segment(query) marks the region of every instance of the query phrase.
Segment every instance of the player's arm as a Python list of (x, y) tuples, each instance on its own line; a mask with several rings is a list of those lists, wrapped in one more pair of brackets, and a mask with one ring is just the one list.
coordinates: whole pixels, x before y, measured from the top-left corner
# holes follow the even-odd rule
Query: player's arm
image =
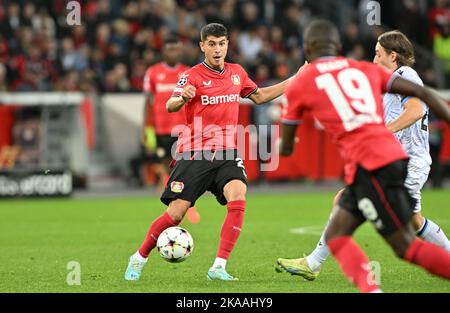
[(397, 119), (386, 125), (387, 128), (394, 133), (395, 133), (403, 129), (407, 128), (422, 118), (424, 114), (421, 101), (417, 97), (412, 97), (407, 100), (403, 106), (404, 110)]
[(280, 144), (280, 155), (284, 156), (288, 156), (291, 155), (294, 149), (296, 131), (298, 125), (296, 124), (281, 124), (282, 134), (282, 138)]
[[(143, 125), (145, 125), (146, 124), (149, 112), (152, 112), (153, 108), (153, 100), (154, 98), (152, 94), (150, 93), (146, 93), (145, 95), (144, 110), (143, 121)], [(151, 119), (150, 124), (153, 124), (153, 122)]]
[(289, 82), (289, 78), (280, 83), (267, 87), (262, 88), (258, 88), (249, 98), (255, 103), (259, 105), (270, 101), (282, 95), (284, 92)]
[(145, 96), (144, 110), (141, 137), (141, 141), (143, 145), (146, 149), (153, 150), (153, 141), (155, 141), (154, 136), (154, 129), (153, 127), (154, 123), (153, 118), (153, 114), (149, 114), (149, 112), (153, 112), (153, 95), (150, 93), (146, 93)]
[(193, 85), (189, 85), (182, 89), (183, 90), (180, 96), (174, 96), (170, 97), (168, 101), (166, 103), (166, 107), (169, 113), (170, 112), (177, 112), (181, 109), (184, 104), (194, 97), (196, 93), (196, 89)]
[(181, 108), (186, 102), (187, 100), (180, 96), (173, 96), (169, 98), (169, 99), (166, 103), (166, 108), (168, 112), (178, 112)]
[(287, 86), (292, 79), (301, 71), (307, 66), (308, 66), (308, 62), (306, 62), (300, 68), (297, 73), (288, 79), (285, 80), (280, 83), (267, 87), (259, 88), (252, 94), (249, 97), (252, 101), (259, 105), (270, 101), (280, 96), (284, 93)]
[(390, 92), (396, 93), (400, 94), (419, 98), (426, 103), (429, 107), (435, 114), (443, 119), (450, 124), (450, 110), (445, 100), (442, 99), (436, 92), (431, 89), (427, 87), (423, 87), (419, 85), (413, 83), (400, 77), (396, 77), (393, 81), (390, 88)]

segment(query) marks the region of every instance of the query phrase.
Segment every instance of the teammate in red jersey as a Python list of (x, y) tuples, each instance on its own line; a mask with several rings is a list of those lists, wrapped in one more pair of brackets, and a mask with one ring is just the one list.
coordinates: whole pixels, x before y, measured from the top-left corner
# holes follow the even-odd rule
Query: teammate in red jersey
[(450, 123), (450, 111), (445, 102), (427, 89), (396, 76), (371, 63), (354, 61), (338, 56), (341, 45), (337, 28), (330, 22), (321, 20), (313, 22), (305, 31), (304, 38), (305, 56), (312, 63), (294, 78), (286, 91), (288, 106), (283, 118), (281, 154), (288, 155), (292, 152), (297, 122), (305, 111), (309, 111), (333, 136), (346, 162), (345, 169), (345, 178), (346, 186), (325, 235), (326, 242), (347, 277), (363, 292), (381, 292), (371, 275), (367, 257), (351, 237), (355, 230), (366, 220), (370, 221), (380, 234), (393, 249), (398, 257), (422, 267), (435, 275), (450, 279), (450, 255), (443, 249), (435, 245), (416, 238), (411, 222), (411, 218), (413, 214), (414, 202), (404, 185), (407, 171), (407, 155), (393, 135), (384, 125), (383, 118), (382, 93), (389, 92), (418, 97), (440, 116)]
[[(162, 50), (163, 61), (149, 67), (145, 74), (143, 86), (143, 90), (146, 96), (144, 111), (144, 129), (143, 133), (144, 143), (149, 152), (156, 154), (161, 160), (167, 169), (171, 160), (171, 148), (176, 142), (178, 138), (170, 136), (173, 129), (178, 125), (185, 125), (185, 114), (181, 111), (175, 114), (168, 114), (166, 107), (166, 102), (171, 97), (173, 90), (183, 73), (189, 69), (188, 66), (180, 63), (182, 48), (181, 42), (176, 38), (171, 36), (166, 39)], [(165, 173), (169, 172), (165, 169)]]
[(179, 129), (178, 156), (167, 186), (160, 200), (168, 206), (167, 211), (153, 222), (141, 247), (130, 259), (125, 275), (126, 280), (138, 280), (148, 255), (155, 246), (159, 234), (167, 228), (178, 224), (188, 210), (204, 192), (211, 191), (221, 205), (227, 205), (227, 213), (221, 231), (218, 253), (213, 265), (207, 273), (207, 279), (214, 280), (231, 281), (237, 279), (228, 274), (225, 268), (229, 256), (240, 234), (243, 223), (247, 187), (245, 170), (242, 161), (237, 154), (237, 128), (239, 104), (240, 98), (249, 98), (257, 104), (265, 103), (281, 95), (287, 86), (288, 80), (272, 86), (260, 88), (249, 78), (245, 70), (239, 65), (225, 62), (228, 46), (228, 35), (227, 30), (222, 24), (212, 23), (202, 27), (200, 47), (205, 56), (204, 62), (193, 67), (183, 75), (166, 105), (169, 112), (176, 112), (183, 108), (186, 114), (186, 127)]
[[(172, 130), (181, 125), (185, 125), (186, 119), (184, 111), (171, 114), (166, 110), (166, 103), (171, 96), (176, 85), (183, 73), (190, 68), (186, 65), (180, 63), (182, 52), (182, 44), (175, 36), (170, 36), (165, 39), (162, 51), (163, 61), (156, 64), (147, 69), (144, 79), (143, 90), (146, 95), (146, 100), (144, 108), (144, 120), (143, 139), (146, 153), (154, 154), (161, 161), (155, 168), (159, 178), (159, 188), (164, 189), (166, 185), (168, 178), (169, 165), (172, 159), (172, 148), (175, 144), (177, 140), (177, 136), (172, 136)], [(195, 207), (190, 207), (187, 213), (188, 220), (192, 223), (198, 223), (201, 218)]]

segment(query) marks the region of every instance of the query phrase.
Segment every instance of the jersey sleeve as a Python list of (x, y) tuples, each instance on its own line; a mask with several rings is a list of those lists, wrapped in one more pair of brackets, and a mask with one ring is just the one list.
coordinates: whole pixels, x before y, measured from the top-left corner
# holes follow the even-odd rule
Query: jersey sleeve
[(416, 71), (413, 69), (408, 67), (404, 67), (404, 70), (400, 76), (400, 73), (398, 71), (393, 74), (396, 75), (397, 75), (403, 78), (404, 79), (419, 85), (423, 87), (423, 83)]
[[(413, 83), (418, 85), (423, 86), (423, 83), (419, 76), (415, 70), (409, 67), (402, 67), (392, 75), (396, 75), (396, 77), (400, 77)], [(401, 96), (401, 102), (403, 106), (411, 97), (409, 96)]]
[(193, 85), (195, 88), (194, 78), (192, 72), (189, 70), (182, 74), (171, 96), (180, 97), (183, 91), (183, 88), (189, 85)]
[(144, 77), (143, 86), (143, 92), (146, 93), (154, 93), (155, 91), (155, 90), (152, 78), (151, 80), (152, 71), (150, 67), (146, 72)]
[[(302, 96), (303, 92), (298, 92), (299, 89), (298, 86), (302, 85), (299, 74), (288, 86), (285, 92), (285, 96), (286, 100), (285, 104), (283, 106), (281, 119), (281, 123), (291, 125), (296, 125), (301, 123), (302, 116), (304, 111), (304, 101)], [(305, 90), (304, 88), (301, 89)]]
[(258, 90), (258, 86), (250, 79), (246, 71), (242, 68), (241, 67), (242, 86), (241, 90), (240, 95), (242, 98), (247, 98), (249, 97)]

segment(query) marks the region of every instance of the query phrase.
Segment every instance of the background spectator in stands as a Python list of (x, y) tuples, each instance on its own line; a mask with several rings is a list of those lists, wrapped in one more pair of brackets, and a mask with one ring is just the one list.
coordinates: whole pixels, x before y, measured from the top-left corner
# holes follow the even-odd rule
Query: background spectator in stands
[(7, 79), (6, 81), (7, 75), (7, 70), (5, 65), (1, 63), (0, 64), (0, 92), (4, 92), (8, 90), (7, 83)]
[[(66, 23), (66, 0), (32, 1), (0, 0), (0, 61), (6, 65), (6, 85), (9, 90), (50, 90), (62, 87), (56, 79), (60, 78), (79, 85), (77, 89), (85, 90), (86, 85), (82, 77), (88, 77), (93, 86), (90, 90), (125, 92), (140, 90), (138, 81), (143, 78), (142, 68), (160, 61), (162, 42), (167, 34), (174, 32), (181, 38), (185, 47), (184, 64), (193, 65), (201, 61), (198, 46), (198, 29), (208, 22), (220, 22), (229, 27), (230, 37), (228, 61), (239, 63), (249, 69), (249, 73), (254, 79), (259, 62), (267, 63), (270, 79), (280, 79), (288, 73), (292, 73), (303, 60), (302, 45), (302, 32), (306, 24), (314, 17), (323, 17), (335, 20), (343, 32), (344, 54), (353, 58), (371, 60), (373, 56), (373, 46), (380, 31), (398, 28), (415, 40), (414, 44), (419, 61), (416, 68), (420, 75), (433, 68), (432, 48), (445, 61), (447, 57), (445, 21), (450, 20), (449, 0), (402, 0), (396, 1), (380, 0), (383, 25), (368, 25), (366, 17), (370, 11), (367, 7), (369, 0), (345, 0), (337, 2), (333, 0), (162, 0), (148, 0), (124, 1), (114, 0), (80, 1), (82, 6), (81, 25), (72, 27)], [(439, 88), (443, 88), (441, 74), (435, 71), (435, 78)], [(43, 74), (35, 73), (38, 67), (45, 69)], [(30, 81), (31, 77), (44, 81)]]
[(82, 71), (88, 67), (88, 64), (86, 56), (86, 51), (87, 47), (84, 48), (84, 54), (83, 52), (83, 48), (75, 49), (73, 41), (70, 37), (67, 37), (62, 40), (61, 45), (61, 51), (59, 59), (61, 70), (65, 72), (72, 70)]
[(433, 42), (433, 50), (436, 55), (443, 63), (445, 74), (446, 85), (450, 87), (450, 18), (449, 20), (441, 22), (439, 27), (440, 31), (434, 35)]
[(430, 29), (431, 38), (434, 38), (434, 36), (441, 32), (440, 27), (450, 19), (450, 0), (435, 0), (434, 3), (436, 4), (429, 9), (428, 13), (428, 17)]

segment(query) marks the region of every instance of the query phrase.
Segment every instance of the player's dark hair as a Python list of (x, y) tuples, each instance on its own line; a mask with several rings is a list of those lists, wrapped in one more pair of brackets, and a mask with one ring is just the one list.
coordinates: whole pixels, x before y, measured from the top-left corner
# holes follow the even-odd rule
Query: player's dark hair
[(311, 61), (318, 57), (324, 56), (339, 55), (342, 46), (339, 32), (336, 26), (331, 22), (327, 20), (322, 19), (318, 19), (313, 21), (308, 25), (303, 34), (305, 45), (305, 53), (309, 55), (305, 56)]
[(399, 66), (413, 66), (415, 62), (414, 48), (408, 37), (398, 30), (393, 31), (385, 32), (378, 37), (378, 42), (384, 49), (389, 55), (392, 51), (397, 53), (397, 57), (396, 61)]
[(305, 30), (303, 35), (305, 41), (313, 41), (322, 43), (326, 44), (327, 42), (332, 41), (340, 44), (340, 37), (339, 32), (336, 26), (331, 22), (327, 20), (321, 19), (312, 21)]
[(201, 40), (202, 42), (206, 40), (208, 36), (220, 37), (224, 36), (228, 38), (228, 33), (227, 29), (224, 25), (217, 23), (211, 23), (202, 27), (200, 34)]

